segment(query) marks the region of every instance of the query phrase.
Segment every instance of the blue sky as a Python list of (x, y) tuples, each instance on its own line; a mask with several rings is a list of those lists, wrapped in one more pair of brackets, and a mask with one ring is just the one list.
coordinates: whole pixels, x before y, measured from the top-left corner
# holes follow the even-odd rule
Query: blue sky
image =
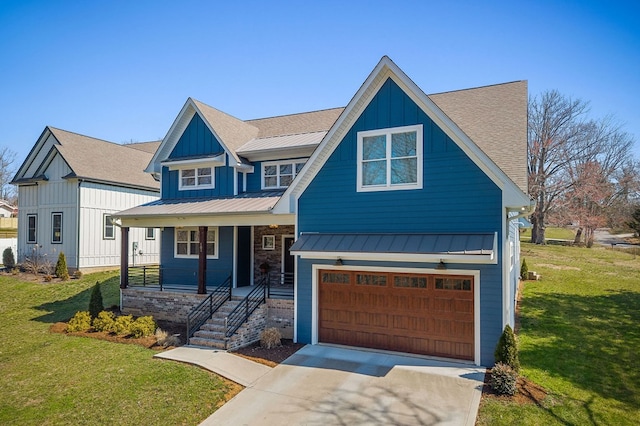
[(563, 94), (589, 101), (594, 119), (612, 113), (636, 139), (634, 154), (640, 160), (640, 28), (637, 24), (640, 3), (636, 1), (338, 1), (307, 2), (279, 1), (58, 1), (0, 0), (0, 147), (8, 147), (17, 153), (16, 166), (22, 162), (46, 125), (120, 143), (162, 139), (189, 95), (241, 119), (248, 119), (345, 106), (383, 55), (387, 55), (428, 94), (517, 80), (528, 80), (530, 96), (555, 88)]

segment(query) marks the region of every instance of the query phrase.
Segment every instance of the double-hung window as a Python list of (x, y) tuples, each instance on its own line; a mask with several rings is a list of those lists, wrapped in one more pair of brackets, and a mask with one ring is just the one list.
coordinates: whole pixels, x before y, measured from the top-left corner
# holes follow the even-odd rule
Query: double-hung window
[(357, 191), (371, 191), (417, 189), (422, 189), (422, 148), (423, 134), (422, 125), (409, 126), (359, 132), (357, 136), (357, 155), (358, 160), (357, 173)]
[(115, 238), (115, 230), (113, 222), (113, 219), (111, 215), (105, 214), (104, 216), (103, 239), (108, 240), (116, 239)]
[(179, 189), (181, 190), (214, 188), (214, 175), (212, 174), (213, 168), (211, 167), (197, 167), (199, 168), (185, 169), (179, 169)]
[(262, 189), (274, 189), (287, 188), (302, 169), (307, 159), (301, 160), (290, 160), (284, 161), (263, 163), (262, 172)]
[(52, 221), (52, 226), (51, 243), (58, 244), (62, 243), (62, 237), (63, 215), (61, 212), (52, 213), (51, 219)]
[[(175, 228), (175, 250), (174, 254), (176, 258), (180, 258), (199, 257), (199, 232), (198, 228), (192, 227), (188, 227), (184, 228)], [(209, 227), (207, 231), (207, 240), (206, 244), (207, 258), (214, 259), (218, 257), (218, 253), (217, 249), (218, 245), (218, 227)]]
[(28, 214), (27, 217), (27, 243), (32, 244), (37, 243), (37, 214)]

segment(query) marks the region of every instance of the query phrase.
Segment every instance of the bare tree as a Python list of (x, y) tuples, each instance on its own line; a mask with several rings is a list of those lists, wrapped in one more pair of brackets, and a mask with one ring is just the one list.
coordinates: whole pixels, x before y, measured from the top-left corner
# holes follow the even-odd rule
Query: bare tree
[(574, 100), (562, 96), (559, 92), (552, 90), (544, 93), (538, 97), (529, 100), (528, 131), (528, 167), (529, 193), (536, 202), (536, 207), (531, 217), (531, 222), (533, 226), (531, 241), (538, 244), (545, 243), (545, 223), (546, 216), (556, 201), (567, 189), (572, 184), (567, 177), (567, 168), (569, 163), (579, 152), (579, 147), (584, 129), (585, 114), (588, 110), (588, 104), (580, 99)]
[(10, 184), (15, 172), (13, 166), (16, 156), (15, 152), (6, 147), (2, 147), (0, 150), (0, 198), (14, 202), (16, 193), (14, 186)]
[(549, 91), (530, 101), (529, 111), (528, 166), (530, 195), (538, 202), (531, 219), (533, 227), (531, 241), (538, 244), (545, 243), (544, 233), (547, 217), (553, 213), (555, 217), (574, 222), (579, 226), (577, 241), (585, 231), (587, 244), (591, 245), (594, 228), (606, 225), (607, 212), (622, 195), (631, 188), (631, 174), (621, 175), (621, 171), (629, 161), (633, 138), (621, 130), (622, 126), (609, 117), (597, 121), (587, 120), (588, 104), (580, 100), (572, 100), (561, 95), (556, 91)]

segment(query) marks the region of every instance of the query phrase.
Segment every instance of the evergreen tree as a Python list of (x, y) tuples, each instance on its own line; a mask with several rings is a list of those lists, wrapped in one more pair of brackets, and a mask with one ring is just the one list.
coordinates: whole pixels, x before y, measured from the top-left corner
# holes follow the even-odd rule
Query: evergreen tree
[(523, 258), (523, 259), (520, 272), (520, 276), (522, 280), (527, 280), (528, 272), (528, 266), (526, 262), (526, 259)]
[(3, 264), (7, 270), (12, 270), (15, 266), (15, 259), (11, 247), (7, 247), (3, 252)]
[(56, 265), (55, 270), (55, 275), (63, 281), (65, 281), (69, 279), (69, 274), (67, 266), (66, 259), (64, 252), (60, 252)]
[(90, 299), (89, 308), (89, 312), (92, 319), (97, 318), (99, 313), (104, 310), (103, 301), (99, 282), (96, 282), (93, 288)]
[(511, 367), (514, 371), (518, 372), (520, 367), (519, 357), (515, 335), (511, 327), (507, 323), (496, 347), (494, 355), (495, 359), (495, 363), (502, 363)]

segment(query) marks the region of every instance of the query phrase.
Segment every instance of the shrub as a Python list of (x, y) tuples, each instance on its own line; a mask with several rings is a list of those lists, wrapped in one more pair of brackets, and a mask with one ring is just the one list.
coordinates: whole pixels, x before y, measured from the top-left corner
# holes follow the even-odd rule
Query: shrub
[(73, 274), (73, 278), (78, 279), (82, 278), (83, 274), (80, 270), (75, 270)]
[(65, 252), (60, 252), (57, 262), (55, 266), (55, 275), (63, 281), (65, 281), (69, 279), (69, 274), (67, 266), (66, 257), (64, 253)]
[(100, 283), (96, 282), (94, 286), (90, 297), (89, 308), (90, 313), (92, 318), (96, 318), (100, 312), (104, 310), (102, 294), (101, 295)]
[(497, 363), (503, 363), (511, 367), (514, 371), (518, 372), (520, 368), (519, 357), (515, 335), (511, 327), (507, 324), (498, 342), (494, 354), (496, 364)]
[(53, 276), (49, 274), (45, 274), (47, 275), (44, 275), (44, 281), (47, 282), (51, 282), (53, 278)]
[(91, 329), (91, 317), (88, 311), (78, 311), (69, 321), (66, 328), (66, 332), (78, 332), (87, 331)]
[(518, 375), (516, 371), (512, 369), (509, 365), (501, 363), (496, 363), (491, 372), (490, 385), (497, 393), (504, 395), (515, 395), (517, 388), (516, 384)]
[(118, 316), (115, 321), (114, 326), (113, 332), (119, 335), (127, 335), (131, 334), (131, 326), (133, 322), (133, 319), (132, 315), (126, 315), (122, 316)]
[(156, 341), (158, 345), (160, 345), (165, 348), (171, 346), (180, 346), (180, 340), (178, 336), (172, 335), (167, 335), (169, 334), (158, 327), (155, 332)]
[(2, 260), (3, 264), (7, 270), (12, 270), (15, 266), (15, 260), (13, 252), (11, 248), (12, 247), (7, 247), (3, 252)]
[(280, 331), (276, 328), (272, 327), (273, 328), (268, 328), (261, 332), (260, 337), (260, 343), (263, 348), (270, 349), (281, 346), (281, 335)]
[(143, 316), (138, 318), (131, 324), (130, 328), (130, 332), (134, 338), (138, 338), (143, 337), (150, 336), (154, 334), (156, 328), (156, 324), (152, 316)]
[(522, 280), (526, 280), (528, 275), (528, 267), (526, 261), (527, 260), (523, 258), (521, 267), (520, 272), (520, 276)]
[(115, 317), (114, 313), (107, 311), (101, 311), (97, 316), (97, 317), (93, 319), (93, 327), (96, 331), (113, 332), (115, 324)]

